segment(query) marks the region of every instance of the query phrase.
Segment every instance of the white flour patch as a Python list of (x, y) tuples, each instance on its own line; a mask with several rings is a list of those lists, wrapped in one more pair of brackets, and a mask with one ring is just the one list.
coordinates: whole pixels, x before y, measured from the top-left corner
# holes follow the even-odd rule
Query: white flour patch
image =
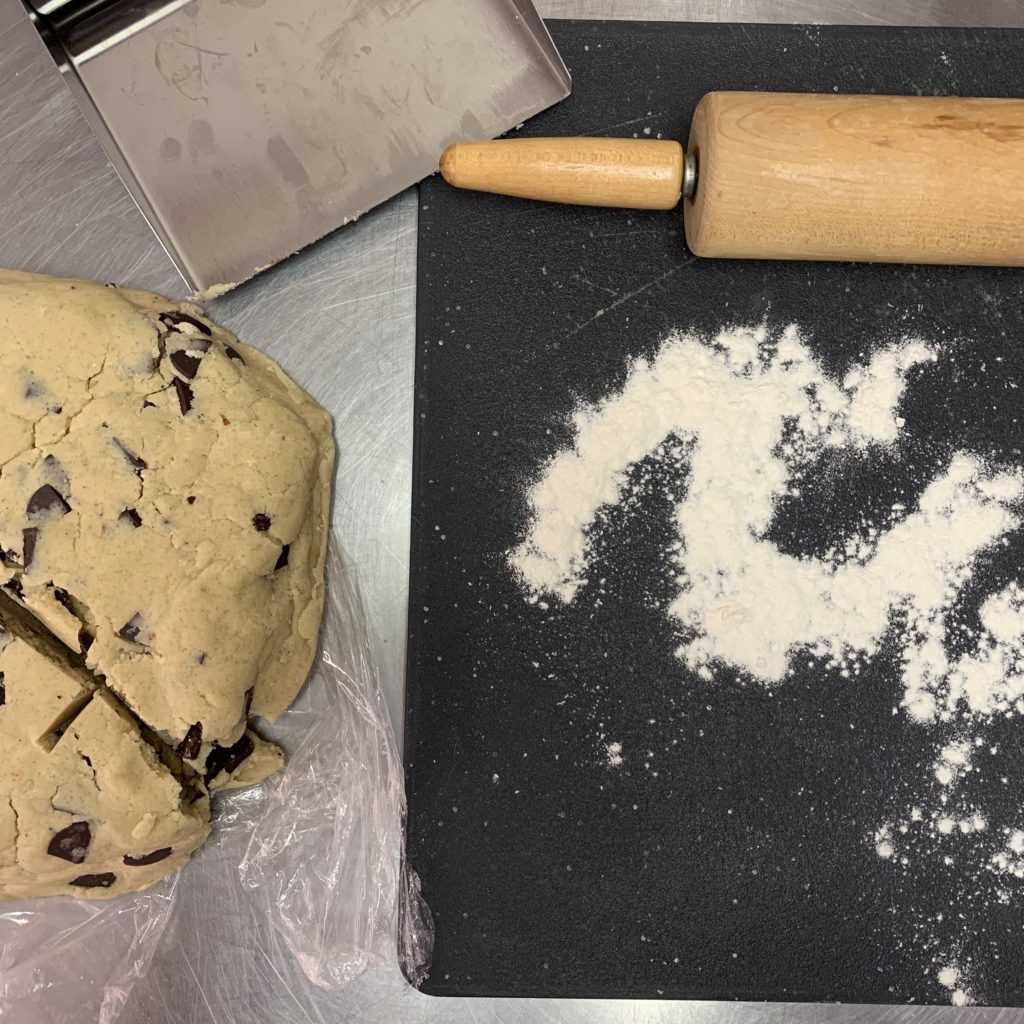
[(874, 837), (876, 853), (881, 858), (887, 860), (892, 858), (895, 854), (895, 849), (892, 839), (892, 826), (887, 824), (880, 827), (876, 832)]
[(939, 984), (950, 991), (950, 1000), (953, 1005), (958, 1006), (968, 1005), (974, 1002), (972, 994), (962, 986), (964, 980), (962, 968), (957, 964), (947, 964), (936, 973)]
[[(1023, 525), (1024, 473), (967, 450), (953, 451), (915, 497), (867, 517), (823, 552), (784, 551), (771, 538), (771, 528), (783, 503), (798, 500), (829, 459), (870, 460), (900, 444), (907, 425), (900, 409), (909, 380), (928, 374), (939, 355), (933, 345), (911, 338), (884, 347), (838, 375), (828, 372), (811, 352), (796, 326), (773, 338), (764, 328), (730, 328), (711, 338), (677, 332), (667, 337), (654, 357), (633, 364), (621, 389), (592, 404), (581, 404), (572, 416), (573, 440), (542, 466), (528, 493), (529, 530), (507, 560), (530, 602), (572, 605), (585, 592), (599, 604), (606, 598), (605, 580), (593, 580), (595, 528), (610, 509), (629, 516), (649, 514), (634, 470), (652, 459), (680, 481), (669, 487), (673, 539), (663, 556), (673, 595), (659, 606), (678, 637), (676, 656), (710, 689), (724, 669), (773, 693), (802, 662), (835, 673), (852, 684), (884, 643), (896, 645), (900, 679), (893, 710), (934, 738), (931, 759), (904, 788), (909, 801), (866, 831), (866, 847), (895, 871), (908, 873), (919, 856), (964, 873), (963, 900), (1009, 900), (1008, 884), (1024, 877), (1024, 819), (1005, 823), (964, 794), (973, 779), (991, 780), (999, 745), (988, 738), (999, 719), (1024, 716), (1024, 586), (1013, 580), (982, 596), (976, 618), (966, 627), (959, 609), (981, 563)], [(975, 964), (942, 958), (936, 935), (955, 915), (956, 893), (950, 892), (949, 908), (916, 917), (919, 944), (930, 956), (925, 972), (958, 1006), (974, 1001)], [(607, 763), (614, 768), (623, 763), (620, 744), (606, 744)]]
[[(786, 554), (765, 537), (779, 502), (797, 490), (803, 469), (829, 447), (863, 449), (892, 443), (898, 436), (898, 410), (908, 371), (936, 359), (934, 351), (918, 341), (887, 348), (837, 383), (817, 363), (793, 326), (773, 346), (762, 328), (725, 330), (709, 343), (692, 335), (671, 335), (654, 360), (636, 362), (622, 391), (575, 414), (576, 442), (550, 461), (528, 495), (533, 517), (528, 536), (510, 555), (510, 563), (530, 595), (551, 595), (569, 604), (588, 580), (589, 531), (600, 509), (625, 501), (629, 469), (673, 437), (683, 440), (690, 478), (674, 515), (680, 546), (667, 556), (677, 563), (679, 589), (668, 611), (689, 638), (679, 647), (678, 656), (707, 679), (716, 664), (727, 664), (771, 685), (785, 678), (791, 659), (802, 650), (843, 666), (874, 654), (896, 611), (906, 616), (904, 707), (923, 722), (965, 699), (984, 703), (995, 684), (979, 667), (992, 661), (987, 648), (950, 666), (944, 644), (948, 610), (980, 554), (1020, 524), (1013, 507), (1024, 491), (1021, 472), (990, 472), (972, 453), (955, 453), (944, 472), (927, 487), (913, 510), (893, 509), (893, 522), (850, 538), (823, 559)], [(1010, 594), (990, 614), (992, 627), (1006, 632), (1024, 611)]]
[(940, 752), (935, 764), (934, 773), (937, 780), (943, 787), (950, 787), (964, 774), (970, 770), (971, 746), (968, 742), (961, 740), (946, 745)]

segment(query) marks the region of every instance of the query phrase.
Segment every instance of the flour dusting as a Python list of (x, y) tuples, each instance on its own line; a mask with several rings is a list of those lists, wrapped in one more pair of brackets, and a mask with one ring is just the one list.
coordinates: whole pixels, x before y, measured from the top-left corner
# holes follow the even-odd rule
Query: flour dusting
[[(838, 376), (818, 362), (795, 325), (775, 336), (763, 328), (733, 327), (712, 338), (678, 332), (667, 337), (653, 358), (635, 361), (622, 388), (597, 403), (579, 405), (573, 417), (573, 441), (545, 464), (527, 494), (531, 517), (527, 534), (508, 559), (529, 600), (573, 604), (590, 585), (595, 523), (606, 510), (631, 502), (630, 473), (642, 460), (657, 456), (676, 461), (682, 478), (670, 523), (675, 537), (664, 557), (676, 590), (664, 611), (678, 638), (677, 657), (710, 689), (723, 669), (773, 689), (791, 677), (796, 659), (808, 659), (852, 681), (885, 644), (895, 643), (900, 676), (894, 711), (935, 736), (933, 761), (922, 766), (907, 810), (868, 831), (866, 845), (895, 870), (907, 870), (913, 856), (927, 856), (1001, 880), (1024, 878), (1024, 808), (1018, 822), (993, 822), (989, 807), (971, 805), (959, 795), (965, 779), (999, 754), (987, 737), (997, 719), (1024, 714), (1024, 586), (1013, 580), (983, 598), (975, 625), (967, 630), (957, 616), (958, 604), (974, 582), (979, 561), (1020, 529), (1024, 480), (1020, 466), (993, 465), (983, 454), (955, 449), (912, 502), (893, 504), (821, 552), (782, 550), (770, 530), (783, 503), (798, 500), (828, 458), (866, 459), (900, 444), (906, 424), (900, 409), (909, 380), (925, 375), (941, 356), (936, 347), (913, 337), (885, 346)], [(949, 962), (928, 970), (958, 1006), (975, 1000), (965, 964)], [(606, 745), (608, 765), (622, 765), (620, 744)], [(922, 947), (934, 943), (924, 933), (943, 916), (921, 920)]]

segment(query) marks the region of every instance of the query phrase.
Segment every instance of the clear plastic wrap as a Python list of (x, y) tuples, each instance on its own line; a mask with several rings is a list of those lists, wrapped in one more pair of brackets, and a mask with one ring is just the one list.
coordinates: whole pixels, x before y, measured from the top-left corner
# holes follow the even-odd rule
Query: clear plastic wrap
[[(397, 954), (408, 978), (420, 977), (429, 958), (433, 929), (414, 876), (404, 874), (401, 858), (404, 788), (401, 762), (371, 654), (360, 603), (340, 552), (333, 546), (328, 558), (328, 592), (319, 663), (293, 707), (265, 734), (286, 748), (285, 770), (260, 785), (215, 797), (212, 837), (183, 870), (149, 890), (110, 901), (81, 902), (64, 897), (0, 904), (0, 1020), (112, 1023), (133, 1003), (133, 989), (157, 957), (178, 955), (175, 945), (189, 944), (185, 963), (218, 964), (230, 940), (233, 958), (246, 951), (264, 962), (264, 974), (328, 989), (341, 988), (372, 966), (394, 963)], [(192, 970), (198, 988), (207, 983)]]

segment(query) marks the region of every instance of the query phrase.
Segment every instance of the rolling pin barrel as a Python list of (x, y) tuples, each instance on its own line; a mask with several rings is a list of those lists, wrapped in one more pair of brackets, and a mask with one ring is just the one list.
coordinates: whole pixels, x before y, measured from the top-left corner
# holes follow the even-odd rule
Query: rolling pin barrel
[(694, 253), (706, 257), (1024, 266), (1024, 100), (717, 92), (706, 95), (697, 106), (685, 155), (677, 143), (650, 139), (523, 139), (452, 145), (441, 161), (445, 178), (460, 187), (566, 203), (656, 209), (671, 209), (682, 195), (687, 242)]
[(1024, 266), (1024, 100), (746, 93), (708, 93), (697, 106), (687, 151), (697, 162), (697, 190), (683, 203), (687, 240), (693, 253), (709, 257)]

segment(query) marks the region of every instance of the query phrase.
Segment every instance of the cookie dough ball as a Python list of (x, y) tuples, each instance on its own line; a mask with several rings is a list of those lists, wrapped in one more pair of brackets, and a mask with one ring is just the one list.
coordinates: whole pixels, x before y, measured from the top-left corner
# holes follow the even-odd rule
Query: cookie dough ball
[(330, 417), (270, 360), (209, 321), (197, 306), (113, 287), (0, 271), (0, 584), (105, 679), (113, 693), (205, 775), (207, 759), (228, 763), (246, 747), (246, 723), (250, 714), (274, 719), (288, 706), (310, 672), (323, 605), (323, 577), (334, 453)]

